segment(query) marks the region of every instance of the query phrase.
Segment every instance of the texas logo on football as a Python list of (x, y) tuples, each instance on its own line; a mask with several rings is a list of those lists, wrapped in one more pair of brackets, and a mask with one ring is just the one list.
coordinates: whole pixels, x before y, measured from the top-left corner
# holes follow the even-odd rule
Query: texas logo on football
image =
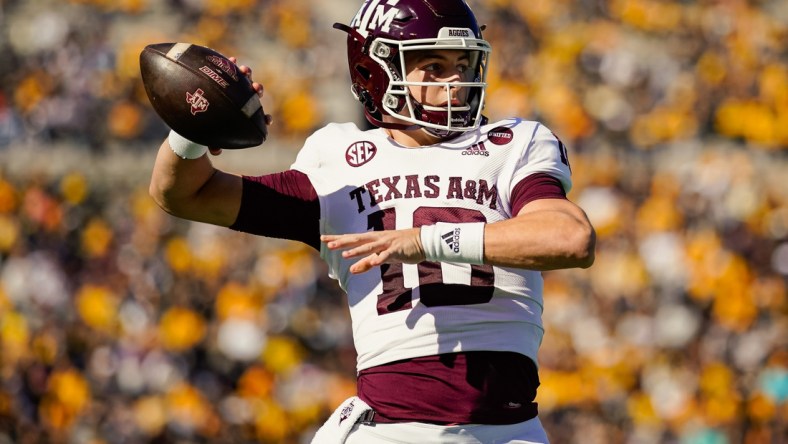
[(199, 88), (193, 93), (186, 92), (186, 100), (191, 106), (191, 114), (195, 115), (200, 112), (206, 112), (210, 104), (210, 103), (204, 96), (204, 91)]

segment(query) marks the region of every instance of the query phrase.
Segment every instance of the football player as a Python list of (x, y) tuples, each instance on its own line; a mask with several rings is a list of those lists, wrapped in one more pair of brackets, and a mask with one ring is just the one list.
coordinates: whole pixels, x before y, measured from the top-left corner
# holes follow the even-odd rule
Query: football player
[(313, 439), (317, 443), (547, 443), (547, 436), (537, 416), (537, 353), (542, 340), (543, 270), (590, 266), (594, 259), (595, 233), (583, 210), (565, 197), (571, 186), (570, 167), (564, 144), (543, 124), (514, 117), (490, 123), (483, 115), (490, 48), (473, 14), (464, 0), (367, 0), (349, 25), (334, 25), (347, 33), (351, 88), (374, 130), (361, 130), (353, 123), (331, 123), (309, 136), (290, 170), (256, 177), (235, 175), (215, 169), (205, 152), (209, 151), (172, 131), (158, 152), (149, 192), (163, 209), (177, 216), (255, 234), (304, 242), (317, 249), (348, 298), (357, 358), (357, 394), (339, 406)]

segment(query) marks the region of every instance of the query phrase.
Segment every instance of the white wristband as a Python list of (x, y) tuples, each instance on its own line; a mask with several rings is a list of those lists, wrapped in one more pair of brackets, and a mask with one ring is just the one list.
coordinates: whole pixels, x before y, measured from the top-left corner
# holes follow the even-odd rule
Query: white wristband
[(184, 159), (196, 159), (204, 155), (208, 150), (207, 146), (198, 144), (187, 139), (177, 133), (173, 130), (171, 130), (168, 137), (168, 143), (173, 152), (180, 157)]
[(483, 264), (484, 242), (484, 233), (485, 223), (481, 222), (469, 223), (448, 223), (440, 222), (433, 225), (422, 226), (420, 230), (420, 237), (427, 261), (440, 262), (449, 262), (479, 264)]

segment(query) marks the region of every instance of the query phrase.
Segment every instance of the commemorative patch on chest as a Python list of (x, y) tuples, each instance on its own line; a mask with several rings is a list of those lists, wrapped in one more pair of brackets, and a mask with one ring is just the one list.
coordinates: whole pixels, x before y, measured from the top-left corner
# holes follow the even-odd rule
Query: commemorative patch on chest
[(503, 127), (497, 127), (489, 131), (487, 135), (490, 142), (496, 145), (505, 145), (510, 143), (513, 141), (514, 135), (513, 131), (509, 128)]

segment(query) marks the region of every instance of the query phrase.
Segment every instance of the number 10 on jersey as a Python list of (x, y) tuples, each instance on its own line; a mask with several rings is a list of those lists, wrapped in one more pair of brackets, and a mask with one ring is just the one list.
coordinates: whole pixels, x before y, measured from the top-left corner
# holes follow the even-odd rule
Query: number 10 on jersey
[[(493, 267), (488, 265), (470, 265), (470, 284), (448, 284), (443, 282), (443, 275), (440, 263), (424, 261), (416, 265), (404, 264), (384, 264), (380, 266), (382, 285), (382, 292), (377, 297), (377, 309), (379, 316), (413, 308), (413, 289), (405, 287), (404, 282), (403, 267), (416, 266), (418, 270), (420, 295), (420, 302), (427, 307), (481, 304), (489, 302), (492, 298), (494, 290), (494, 278)], [(412, 226), (419, 227), (440, 222), (456, 223), (469, 222), (487, 222), (481, 211), (463, 208), (421, 207), (414, 211)], [(393, 207), (372, 213), (368, 217), (368, 228), (377, 231), (396, 229), (396, 212)]]

